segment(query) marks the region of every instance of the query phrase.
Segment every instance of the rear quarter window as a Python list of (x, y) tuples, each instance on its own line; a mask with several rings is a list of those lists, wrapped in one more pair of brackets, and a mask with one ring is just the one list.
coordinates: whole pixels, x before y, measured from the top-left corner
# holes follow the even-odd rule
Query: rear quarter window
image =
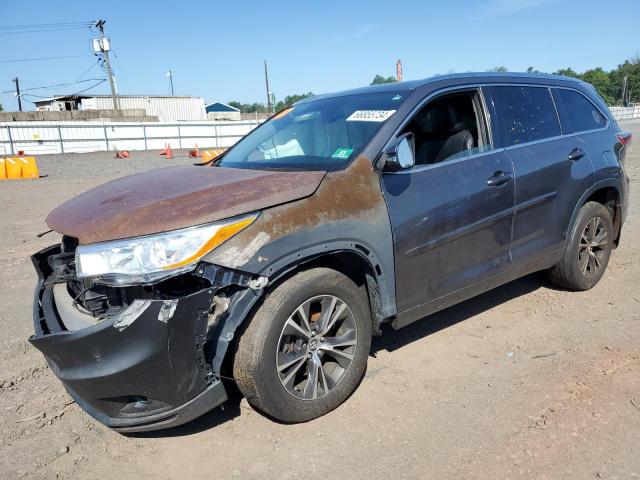
[(603, 128), (606, 124), (607, 120), (596, 106), (582, 94), (576, 91), (562, 88), (556, 88), (553, 93), (560, 112), (563, 133), (572, 133)]
[(490, 88), (492, 98), (497, 116), (495, 123), (504, 147), (530, 142), (560, 135), (560, 126), (554, 104), (549, 89), (544, 87), (498, 86)]

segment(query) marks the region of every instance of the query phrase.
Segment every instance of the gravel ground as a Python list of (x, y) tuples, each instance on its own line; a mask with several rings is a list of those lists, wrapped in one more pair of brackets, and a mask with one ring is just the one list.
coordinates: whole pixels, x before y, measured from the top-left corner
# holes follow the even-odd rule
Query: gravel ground
[[(47, 229), (43, 220), (49, 210), (70, 197), (108, 179), (164, 165), (192, 162), (180, 151), (172, 162), (154, 153), (134, 152), (129, 160), (115, 160), (110, 153), (40, 157), (39, 162), (43, 180), (0, 183), (0, 332), (0, 478), (187, 478), (191, 475), (214, 478), (532, 478), (537, 479), (640, 478), (640, 244), (639, 197), (633, 194), (621, 246), (614, 252), (608, 270), (599, 285), (589, 292), (571, 293), (555, 289), (541, 273), (523, 278), (376, 340), (365, 379), (347, 403), (323, 418), (302, 425), (277, 424), (254, 411), (239, 397), (190, 424), (166, 431), (134, 436), (118, 435), (90, 419), (71, 399), (27, 339), (32, 332), (31, 305), (35, 277), (28, 255), (60, 239), (54, 233), (38, 239), (35, 235)], [(640, 149), (634, 148), (627, 159), (634, 191), (640, 179)], [(634, 132), (636, 144), (640, 138), (640, 120), (623, 124)]]

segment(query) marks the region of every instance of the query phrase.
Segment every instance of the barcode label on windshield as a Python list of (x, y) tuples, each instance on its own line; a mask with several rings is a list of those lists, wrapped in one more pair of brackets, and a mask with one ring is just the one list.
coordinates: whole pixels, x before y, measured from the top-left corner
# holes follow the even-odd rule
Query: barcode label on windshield
[(396, 110), (359, 110), (353, 112), (345, 121), (354, 121), (377, 122), (383, 122), (387, 120), (390, 116), (394, 114)]

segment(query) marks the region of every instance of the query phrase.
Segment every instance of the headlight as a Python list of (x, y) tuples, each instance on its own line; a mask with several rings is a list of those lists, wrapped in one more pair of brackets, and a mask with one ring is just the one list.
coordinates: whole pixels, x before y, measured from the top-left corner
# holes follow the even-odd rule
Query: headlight
[(193, 269), (197, 261), (210, 251), (249, 225), (257, 218), (257, 213), (234, 218), (225, 221), (158, 234), (109, 242), (81, 245), (76, 249), (76, 271), (78, 278), (93, 277), (100, 283), (119, 285), (128, 285), (152, 282)]

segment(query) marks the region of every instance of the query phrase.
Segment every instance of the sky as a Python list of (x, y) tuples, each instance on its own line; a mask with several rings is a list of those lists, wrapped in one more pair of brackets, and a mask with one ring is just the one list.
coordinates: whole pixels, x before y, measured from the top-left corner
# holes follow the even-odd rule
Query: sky
[[(263, 60), (268, 60), (270, 87), (277, 100), (301, 92), (327, 93), (369, 84), (376, 74), (395, 75), (395, 61), (401, 58), (406, 81), (451, 72), (482, 71), (502, 65), (513, 71), (523, 71), (530, 66), (548, 72), (567, 67), (579, 71), (600, 66), (607, 70), (640, 53), (640, 1), (619, 0), (614, 3), (600, 0), (489, 0), (467, 1), (388, 0), (258, 1), (169, 1), (165, 0), (91, 1), (0, 0), (0, 92), (12, 91), (16, 75), (25, 94), (45, 96), (76, 93), (95, 84), (105, 77), (92, 53), (91, 38), (97, 35), (91, 29), (30, 33), (9, 33), (9, 26), (106, 19), (105, 30), (112, 43), (112, 64), (120, 94), (169, 94), (167, 71), (173, 70), (175, 95), (201, 96), (207, 101), (266, 102)], [(1, 93), (0, 100), (6, 110), (17, 110), (17, 101), (13, 93)], [(108, 94), (107, 81), (86, 92)], [(62, 87), (30, 89), (80, 81), (88, 81)], [(71, 57), (36, 61), (14, 61), (50, 57)], [(33, 104), (25, 101), (24, 110), (33, 110)]]

